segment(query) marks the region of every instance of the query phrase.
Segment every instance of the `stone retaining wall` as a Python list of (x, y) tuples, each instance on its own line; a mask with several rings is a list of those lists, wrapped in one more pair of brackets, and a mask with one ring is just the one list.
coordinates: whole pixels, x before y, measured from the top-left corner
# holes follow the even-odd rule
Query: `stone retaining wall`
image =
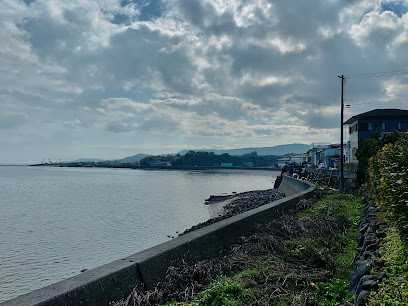
[(192, 262), (210, 258), (214, 258), (228, 253), (232, 244), (238, 243), (241, 237), (250, 233), (255, 230), (257, 224), (266, 223), (279, 216), (284, 212), (295, 207), (300, 198), (312, 196), (316, 187), (309, 183), (284, 176), (278, 190), (288, 193), (287, 197), (282, 199), (207, 226), (151, 248), (124, 258), (85, 272), (73, 277), (2, 303), (1, 306), (46, 305), (108, 305), (110, 301), (118, 300), (127, 296), (135, 286), (143, 286), (147, 289), (151, 289), (164, 277), (169, 266), (179, 266), (183, 261)]
[(364, 207), (360, 227), (359, 234), (357, 239), (358, 245), (357, 253), (353, 262), (353, 270), (350, 277), (350, 283), (348, 293), (355, 296), (354, 304), (350, 303), (346, 305), (354, 305), (361, 306), (366, 305), (371, 290), (375, 290), (378, 289), (378, 282), (386, 275), (382, 272), (372, 275), (371, 271), (373, 268), (382, 266), (381, 255), (378, 251), (379, 246), (386, 236), (384, 229), (386, 223), (378, 218), (380, 208), (374, 203), (374, 201), (366, 196), (363, 201)]

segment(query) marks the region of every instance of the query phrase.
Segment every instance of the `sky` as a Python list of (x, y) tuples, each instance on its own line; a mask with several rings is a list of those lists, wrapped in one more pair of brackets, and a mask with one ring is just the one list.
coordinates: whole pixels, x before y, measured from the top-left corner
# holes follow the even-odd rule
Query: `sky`
[(340, 75), (346, 75), (345, 93), (346, 105), (345, 120), (354, 115), (376, 108), (408, 108), (408, 1), (374, 0), (253, 0), (249, 1), (217, 0), (66, 0), (1, 0), (0, 6), (0, 163), (26, 163), (84, 158), (116, 159), (140, 153), (154, 154), (179, 152), (184, 149), (220, 149), (271, 146), (290, 143), (340, 142)]

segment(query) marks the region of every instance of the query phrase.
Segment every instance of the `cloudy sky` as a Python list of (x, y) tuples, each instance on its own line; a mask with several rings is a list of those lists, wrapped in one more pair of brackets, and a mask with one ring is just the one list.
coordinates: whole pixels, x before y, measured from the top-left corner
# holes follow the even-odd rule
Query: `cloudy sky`
[[(346, 81), (346, 98), (352, 107), (347, 109), (345, 118), (375, 108), (408, 108), (408, 37), (408, 0), (257, 0), (245, 1), (223, 0), (59, 0), (1, 0), (0, 5), (0, 158), (0, 163), (42, 162), (43, 158), (55, 161), (87, 157), (107, 159), (120, 158), (138, 153), (168, 153), (191, 148), (236, 148), (254, 146), (270, 146), (288, 143), (339, 142), (340, 75), (353, 76)], [(393, 72), (365, 78), (360, 73)]]

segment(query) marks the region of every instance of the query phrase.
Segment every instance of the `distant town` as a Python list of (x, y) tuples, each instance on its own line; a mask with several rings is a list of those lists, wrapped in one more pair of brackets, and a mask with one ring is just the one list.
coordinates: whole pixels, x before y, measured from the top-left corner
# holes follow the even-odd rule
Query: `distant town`
[[(70, 162), (44, 162), (35, 166), (85, 167), (139, 168), (193, 169), (224, 168), (267, 169), (281, 169), (287, 165), (299, 172), (301, 168), (338, 169), (341, 159), (341, 145), (337, 143), (327, 143), (317, 142), (309, 145), (301, 144), (291, 144), (272, 147), (238, 149), (219, 151), (183, 151), (176, 154), (154, 155), (139, 154), (119, 160), (88, 160), (84, 159)], [(361, 142), (370, 138), (373, 133), (387, 134), (395, 131), (408, 132), (408, 110), (394, 109), (376, 109), (350, 118), (343, 124), (348, 126), (349, 139), (343, 146), (343, 161), (347, 170), (352, 171), (356, 169), (358, 162), (356, 154)]]

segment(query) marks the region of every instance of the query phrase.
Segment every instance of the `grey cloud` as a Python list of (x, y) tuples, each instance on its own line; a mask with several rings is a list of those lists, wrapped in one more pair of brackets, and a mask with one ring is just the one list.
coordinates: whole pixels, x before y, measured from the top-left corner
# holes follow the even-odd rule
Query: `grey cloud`
[(169, 116), (167, 116), (164, 114), (152, 114), (154, 113), (141, 117), (136, 117), (124, 118), (116, 120), (112, 120), (108, 122), (105, 126), (105, 130), (111, 132), (115, 133), (134, 132), (150, 132), (164, 134), (177, 130), (180, 126), (180, 122), (177, 121)]
[(138, 123), (138, 129), (144, 131), (153, 131), (157, 132), (166, 133), (177, 130), (179, 128), (180, 124), (179, 122), (169, 117), (163, 116), (154, 116), (154, 115), (149, 118), (144, 119), (139, 125)]
[(27, 5), (31, 5), (30, 4), (35, 2), (37, 0), (24, 0), (24, 1)]
[(279, 32), (285, 37), (295, 37), (303, 39), (309, 38), (314, 39), (318, 34), (319, 27), (328, 27), (335, 28), (339, 22), (338, 15), (339, 10), (346, 5), (352, 3), (352, 1), (348, 2), (342, 1), (323, 1), (313, 0), (311, 1), (269, 1), (274, 5), (275, 13), (279, 17), (279, 22), (276, 27)]
[[(108, 133), (101, 132), (100, 138), (107, 141), (120, 139), (114, 133), (139, 132), (145, 135), (171, 132), (175, 135), (186, 135), (190, 126), (194, 135), (225, 135), (226, 145), (242, 143), (237, 137), (270, 135), (272, 129), (248, 127), (248, 123), (273, 125), (286, 120), (291, 116), (303, 124), (302, 135), (306, 135), (307, 127), (320, 128), (337, 127), (339, 118), (332, 113), (323, 113), (327, 106), (339, 105), (340, 87), (338, 75), (404, 69), (408, 68), (407, 43), (394, 38), (407, 28), (400, 18), (403, 11), (394, 16), (396, 23), (386, 27), (380, 23), (365, 27), (366, 12), (354, 16), (344, 16), (343, 8), (354, 9), (361, 1), (269, 1), (272, 5), (268, 12), (263, 6), (253, 7), (262, 1), (234, 1), (221, 12), (215, 7), (225, 5), (226, 1), (177, 0), (160, 2), (152, 12), (148, 7), (155, 1), (143, 2), (146, 6), (137, 1), (124, 1), (121, 9), (110, 8), (94, 9), (103, 6), (103, 2), (89, 1), (83, 6), (81, 1), (66, 5), (61, 2), (53, 2), (61, 14), (56, 18), (47, 6), (48, 1), (35, 1), (28, 7), (19, 2), (27, 10), (7, 20), (7, 31), (1, 34), (9, 44), (1, 44), (0, 71), (0, 89), (17, 100), (19, 105), (7, 104), (4, 112), (15, 112), (12, 119), (2, 116), (1, 126), (20, 126), (29, 118), (42, 123), (49, 120), (69, 123), (77, 117), (81, 122), (89, 122), (88, 129), (80, 127), (85, 139), (94, 127), (103, 126)], [(346, 99), (385, 95), (384, 79), (348, 79), (346, 85)], [(156, 110), (137, 111), (130, 106), (116, 109), (103, 108), (101, 102), (110, 98), (128, 98), (135, 102), (154, 104)], [(153, 101), (156, 93), (164, 91), (187, 102), (175, 101), (161, 106)], [(139, 15), (134, 10), (127, 14), (126, 7), (134, 5), (147, 10)], [(263, 82), (272, 77), (285, 78), (285, 82)], [(279, 135), (292, 136), (292, 130), (279, 129)], [(239, 20), (251, 6), (248, 22)], [(218, 120), (227, 124), (208, 127), (209, 123)], [(269, 110), (271, 114), (282, 113), (282, 118), (265, 115)], [(352, 33), (354, 26), (359, 26), (361, 31)], [(124, 18), (130, 27), (124, 26), (120, 19)], [(47, 108), (46, 113), (33, 107)], [(185, 115), (188, 125), (181, 122)], [(44, 124), (44, 130), (53, 126)], [(18, 28), (13, 27), (18, 20)]]
[(28, 35), (28, 39), (32, 48), (40, 58), (45, 58), (63, 60), (72, 56), (72, 53), (81, 41), (85, 41), (87, 37), (84, 35), (90, 26), (90, 20), (80, 17), (80, 12), (72, 11), (65, 11), (64, 14), (67, 20), (57, 20), (49, 15), (47, 11), (40, 6), (38, 15), (31, 16), (27, 18), (19, 25)]
[(86, 88), (102, 86), (108, 88), (121, 88), (130, 82), (142, 86), (162, 86), (174, 92), (187, 93), (192, 93), (196, 90), (192, 82), (196, 71), (184, 47), (179, 46), (181, 39), (177, 36), (168, 36), (157, 30), (153, 30), (141, 23), (137, 29), (129, 28), (110, 37), (109, 46), (103, 47), (91, 43), (89, 39), (92, 21), (82, 10), (77, 8), (63, 11), (62, 21), (52, 17), (44, 6), (38, 5), (38, 14), (25, 19), (20, 26), (26, 33), (33, 51), (42, 59), (57, 63), (61, 66), (69, 68), (58, 76), (60, 80)]
[(246, 110), (242, 107), (242, 103), (238, 101), (234, 100), (228, 100), (220, 98), (216, 100), (213, 99), (207, 100), (202, 104), (194, 105), (193, 108), (197, 114), (202, 115), (206, 115), (211, 113), (215, 113), (222, 118), (233, 121), (241, 119), (246, 117), (249, 115)]
[(321, 129), (328, 129), (333, 128), (340, 127), (340, 105), (338, 108), (338, 112), (329, 111), (328, 109), (310, 108), (310, 105), (301, 103), (286, 107), (287, 111), (300, 120), (304, 122), (305, 125), (312, 128)]
[(251, 100), (255, 104), (272, 108), (275, 108), (279, 106), (281, 102), (280, 99), (283, 95), (291, 91), (294, 86), (288, 86), (272, 85), (256, 86), (247, 84), (240, 88), (241, 95)]
[(106, 81), (105, 85), (109, 87), (109, 83), (127, 82), (133, 80), (138, 80), (148, 85), (158, 75), (161, 82), (171, 91), (181, 93), (194, 93), (194, 88), (192, 81), (196, 72), (194, 66), (185, 52), (184, 48), (177, 48), (181, 38), (175, 37), (168, 37), (156, 30), (151, 30), (145, 26), (141, 25), (138, 29), (128, 29), (121, 33), (112, 36), (109, 47), (105, 49), (101, 55), (100, 60), (104, 68), (100, 72)]
[(269, 136), (274, 134), (277, 133), (272, 130), (273, 129), (267, 128), (269, 129), (254, 128), (253, 131), (256, 135), (261, 136)]
[(190, 97), (173, 99), (154, 100), (155, 105), (159, 108), (163, 106), (169, 107), (177, 110), (181, 112), (192, 112), (200, 116), (204, 116), (214, 114), (218, 117), (228, 120), (233, 121), (244, 119), (252, 116), (254, 105), (247, 103), (241, 99), (218, 95), (208, 95), (210, 96), (205, 96), (199, 99), (194, 99), (194, 97)]
[(233, 32), (236, 28), (236, 24), (232, 13), (228, 11), (218, 14), (214, 7), (210, 3), (206, 3), (202, 1), (198, 0), (178, 0), (178, 6), (183, 17), (189, 22), (194, 25), (198, 27), (203, 31), (208, 34), (212, 34), (216, 35), (227, 34)]
[(237, 38), (235, 45), (228, 50), (228, 54), (230, 55), (233, 62), (232, 67), (232, 72), (234, 75), (241, 76), (246, 72), (255, 70), (264, 72), (279, 73), (279, 72), (288, 73), (290, 69), (302, 63), (307, 55), (306, 52), (281, 54), (279, 51), (252, 45), (248, 47), (240, 47), (241, 44)]
[(29, 116), (25, 113), (15, 112), (4, 112), (0, 113), (0, 128), (5, 129), (17, 128), (17, 127), (21, 126), (26, 122), (29, 120)]
[(132, 125), (120, 122), (110, 122), (105, 126), (105, 130), (110, 132), (117, 133), (129, 132), (135, 129), (134, 128)]

